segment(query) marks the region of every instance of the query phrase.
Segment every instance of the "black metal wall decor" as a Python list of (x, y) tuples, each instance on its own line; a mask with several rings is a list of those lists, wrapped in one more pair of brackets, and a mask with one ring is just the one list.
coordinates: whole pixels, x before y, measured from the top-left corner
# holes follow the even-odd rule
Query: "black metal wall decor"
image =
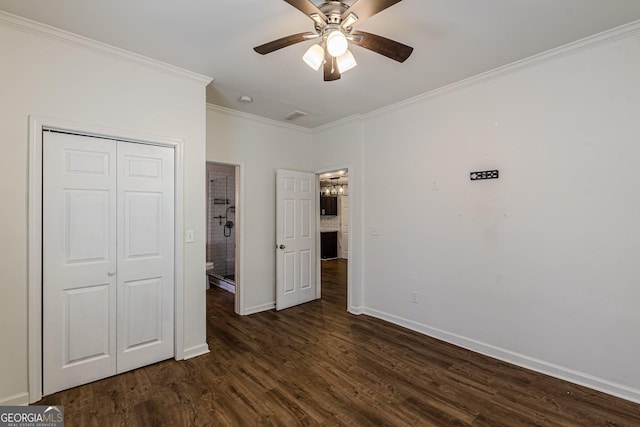
[(479, 180), (494, 179), (498, 179), (499, 177), (499, 171), (497, 170), (490, 170), (492, 171), (487, 171), (471, 172), (470, 175), (470, 180), (473, 181)]

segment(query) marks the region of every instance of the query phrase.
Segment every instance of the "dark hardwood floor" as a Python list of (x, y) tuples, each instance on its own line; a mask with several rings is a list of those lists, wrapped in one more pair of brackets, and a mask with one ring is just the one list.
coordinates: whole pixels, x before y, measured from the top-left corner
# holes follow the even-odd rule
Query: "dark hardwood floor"
[(323, 299), (280, 312), (270, 311), (241, 318), (233, 313), (233, 295), (215, 287), (207, 293), (207, 334), (211, 354), (180, 362), (171, 360), (45, 397), (38, 405), (64, 405), (66, 426), (218, 426), (297, 425), (411, 426), (640, 426), (640, 405), (530, 371), (471, 352), (367, 316), (354, 316), (346, 313), (346, 261), (323, 261)]

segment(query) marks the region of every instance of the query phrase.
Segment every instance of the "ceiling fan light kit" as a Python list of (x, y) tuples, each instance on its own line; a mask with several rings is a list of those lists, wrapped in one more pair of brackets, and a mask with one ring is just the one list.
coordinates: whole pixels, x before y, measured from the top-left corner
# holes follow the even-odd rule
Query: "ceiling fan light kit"
[(319, 44), (314, 44), (308, 49), (303, 57), (304, 62), (310, 67), (316, 71), (323, 65), (325, 55), (324, 52), (324, 48)]
[(336, 59), (338, 69), (340, 73), (344, 73), (350, 70), (355, 67), (357, 63), (354, 56), (348, 48), (345, 53)]
[(317, 6), (309, 0), (284, 0), (289, 4), (307, 15), (314, 23), (315, 32), (302, 33), (289, 36), (255, 47), (255, 51), (263, 55), (297, 43), (316, 38), (321, 38), (321, 42), (313, 45), (307, 50), (302, 59), (308, 66), (317, 71), (324, 64), (324, 81), (332, 81), (340, 79), (341, 74), (355, 67), (357, 63), (354, 56), (350, 50), (350, 43), (372, 51), (399, 62), (403, 62), (411, 55), (413, 48), (398, 42), (373, 34), (362, 32), (354, 31), (354, 27), (370, 17), (397, 3), (402, 0), (357, 0), (350, 6), (341, 1), (327, 1)]
[(331, 56), (336, 58), (341, 56), (345, 54), (348, 48), (348, 42), (346, 37), (340, 29), (336, 29), (330, 31), (326, 37), (326, 47), (328, 52)]

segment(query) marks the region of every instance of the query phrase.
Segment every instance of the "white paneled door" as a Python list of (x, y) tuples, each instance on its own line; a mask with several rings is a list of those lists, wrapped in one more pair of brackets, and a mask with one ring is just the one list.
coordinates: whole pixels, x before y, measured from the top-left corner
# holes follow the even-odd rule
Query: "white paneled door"
[(276, 177), (277, 188), (276, 195), (276, 309), (280, 310), (316, 299), (316, 201), (318, 197), (315, 192), (315, 175), (311, 173), (283, 170), (277, 170)]
[(174, 352), (174, 152), (171, 148), (129, 143), (118, 142), (117, 153), (118, 224), (117, 279), (117, 373), (133, 369), (172, 357)]
[(43, 132), (43, 392), (49, 394), (169, 358), (173, 356), (174, 312), (174, 164), (173, 149), (63, 133)]

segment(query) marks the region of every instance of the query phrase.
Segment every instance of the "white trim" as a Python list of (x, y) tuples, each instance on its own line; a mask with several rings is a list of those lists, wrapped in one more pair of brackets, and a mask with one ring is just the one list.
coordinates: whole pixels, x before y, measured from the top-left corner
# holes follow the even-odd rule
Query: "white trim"
[(245, 291), (245, 287), (243, 282), (245, 275), (245, 252), (244, 254), (245, 220), (244, 210), (245, 202), (245, 181), (244, 172), (245, 170), (244, 163), (235, 164), (236, 180), (236, 244), (235, 287), (235, 303), (234, 310), (236, 314), (244, 315)]
[(250, 307), (246, 307), (243, 314), (248, 315), (255, 314), (260, 312), (272, 310), (276, 308), (276, 304), (275, 301), (272, 302), (258, 305)]
[(420, 323), (371, 308), (364, 308), (364, 314), (386, 321), (469, 350), (512, 364), (599, 391), (640, 404), (640, 390), (599, 378), (588, 374), (563, 367), (475, 340)]
[(134, 63), (158, 70), (201, 83), (205, 86), (211, 82), (213, 78), (180, 68), (170, 64), (163, 62), (91, 39), (32, 20), (2, 11), (0, 11), (0, 26), (11, 28), (40, 37), (58, 41), (70, 45), (87, 49), (106, 56), (115, 57)]
[[(315, 210), (315, 221), (316, 225), (315, 234), (315, 245), (316, 257), (315, 261), (316, 281), (316, 299), (320, 299), (322, 294), (322, 270), (321, 235), (321, 217), (320, 212), (321, 208), (318, 206)], [(320, 174), (316, 170), (315, 177), (315, 193), (316, 195), (320, 194)]]
[[(415, 104), (452, 92), (466, 88), (485, 81), (560, 58), (576, 54), (603, 45), (640, 34), (640, 19), (633, 22), (572, 42), (503, 66), (470, 77), (407, 99), (362, 115), (361, 117), (367, 119), (374, 118), (386, 113), (401, 110)], [(330, 122), (327, 126), (332, 127)], [(312, 130), (322, 129), (319, 127)]]
[[(360, 201), (359, 208), (360, 213), (359, 218), (359, 239), (358, 241), (360, 253), (360, 263), (359, 267), (360, 279), (355, 291), (357, 295), (357, 299), (360, 305), (357, 307), (364, 307), (366, 303), (365, 298), (366, 268), (366, 251), (365, 242), (366, 236), (365, 231), (366, 227), (365, 216), (366, 197), (365, 184), (366, 180), (365, 153), (364, 149), (365, 129), (364, 123), (361, 119), (359, 123), (359, 156), (360, 160), (359, 169), (359, 181), (356, 181), (356, 187)], [(350, 228), (350, 234), (352, 234)]]
[(184, 215), (184, 169), (183, 140), (127, 131), (44, 117), (29, 115), (29, 162), (28, 249), (28, 358), (29, 402), (34, 403), (42, 398), (42, 268), (42, 154), (43, 144), (42, 135), (43, 129), (57, 130), (92, 136), (100, 136), (124, 141), (150, 144), (174, 148), (175, 162), (175, 304), (174, 358), (179, 361), (185, 357), (184, 342), (184, 309), (183, 305), (184, 285)]
[(29, 190), (28, 217), (28, 252), (27, 256), (28, 262), (27, 280), (28, 286), (28, 304), (27, 308), (28, 320), (28, 364), (29, 402), (33, 403), (41, 399), (42, 393), (42, 284), (41, 276), (42, 272), (42, 166), (42, 126), (39, 120), (33, 117), (29, 117), (29, 164), (28, 169), (29, 179), (28, 186)]
[(361, 315), (365, 313), (365, 308), (361, 306), (360, 307), (356, 307), (350, 306), (348, 310), (349, 313), (356, 315)]
[(207, 109), (210, 110), (219, 112), (240, 118), (248, 119), (256, 122), (287, 129), (297, 131), (311, 135), (312, 129), (296, 125), (290, 124), (256, 115), (208, 103), (207, 104)]
[(363, 118), (363, 114), (353, 114), (355, 115), (348, 116), (325, 124), (319, 125), (311, 129), (313, 133), (325, 131), (333, 128), (348, 124), (352, 122), (355, 122)]
[(188, 348), (184, 350), (183, 357), (184, 355), (183, 360), (191, 359), (192, 358), (206, 354), (210, 352), (208, 345), (206, 343), (200, 345)]
[(25, 406), (29, 404), (29, 393), (20, 393), (16, 394), (2, 398), (0, 398), (0, 406)]
[(174, 359), (179, 360), (184, 359), (185, 350), (184, 349), (184, 270), (184, 204), (184, 140), (175, 140), (175, 144), (171, 144), (169, 139), (168, 143), (173, 146), (175, 154), (175, 179), (174, 183), (175, 193), (174, 228), (175, 236), (174, 240), (175, 248), (175, 268), (174, 321)]

